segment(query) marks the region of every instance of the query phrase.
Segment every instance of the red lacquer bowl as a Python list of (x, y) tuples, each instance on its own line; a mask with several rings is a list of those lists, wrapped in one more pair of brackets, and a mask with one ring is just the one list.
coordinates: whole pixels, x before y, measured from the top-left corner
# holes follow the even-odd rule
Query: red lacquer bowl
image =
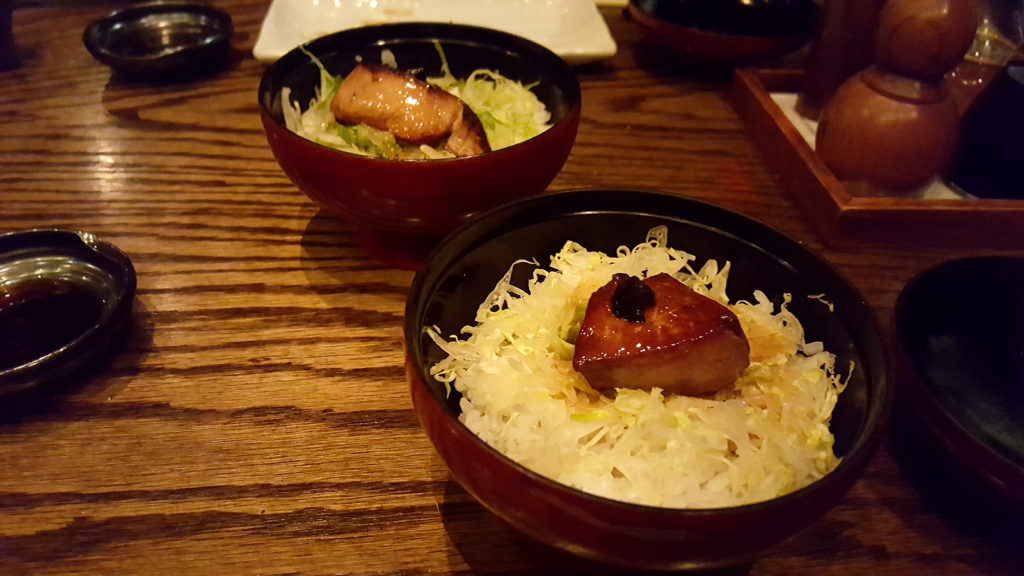
[[(435, 242), (471, 216), (507, 202), (543, 192), (565, 163), (575, 140), (580, 116), (580, 87), (574, 73), (562, 59), (544, 47), (520, 37), (493, 30), (460, 25), (411, 23), (363, 27), (324, 36), (286, 54), (265, 71), (259, 89), (262, 121), (269, 144), (279, 164), (295, 185), (318, 205), (352, 223), (369, 253), (397, 266), (415, 268)], [(441, 45), (453, 75), (463, 79), (478, 67), (493, 70), (531, 87), (551, 113), (553, 126), (542, 134), (517, 145), (474, 157), (415, 161), (372, 158), (335, 150), (305, 139), (288, 130), (283, 121), (281, 90), (291, 88), (291, 99), (306, 108), (319, 84), (319, 71), (308, 55), (316, 56), (333, 75), (346, 75), (359, 61), (381, 63), (383, 50), (391, 53), (399, 68), (424, 76), (440, 76), (441, 64), (436, 45)]]
[[(892, 404), (888, 356), (873, 313), (858, 292), (826, 262), (799, 244), (751, 219), (704, 203), (656, 193), (614, 190), (591, 190), (549, 194), (508, 205), (475, 219), (447, 238), (419, 271), (411, 287), (405, 315), (406, 367), (413, 402), (421, 424), (456, 481), (488, 509), (531, 537), (569, 552), (614, 565), (636, 569), (686, 569), (720, 567), (748, 562), (811, 524), (836, 504), (861, 473), (880, 439)], [(647, 231), (658, 224), (667, 226), (670, 245), (694, 253), (700, 261), (710, 258), (732, 261), (728, 291), (732, 299), (750, 299), (757, 288), (778, 303), (785, 293), (823, 295), (834, 304), (834, 312), (816, 300), (794, 297), (789, 307), (802, 321), (809, 341), (819, 340), (838, 356), (836, 366), (858, 366), (833, 414), (831, 426), (842, 461), (828, 476), (796, 492), (762, 503), (718, 509), (669, 509), (627, 504), (587, 494), (537, 475), (490, 448), (459, 421), (459, 396), (429, 376), (429, 370), (444, 354), (424, 333), (424, 327), (437, 326), (443, 334), (457, 334), (462, 326), (472, 323), (477, 308), (515, 259), (534, 259), (543, 264), (570, 239), (590, 248), (614, 253), (618, 246), (642, 243)], [(529, 279), (528, 269), (513, 279)]]
[(819, 19), (819, 8), (812, 0), (630, 0), (627, 10), (630, 16), (642, 30), (645, 38), (659, 48), (686, 61), (725, 66), (748, 64), (780, 57), (796, 50), (809, 41)]

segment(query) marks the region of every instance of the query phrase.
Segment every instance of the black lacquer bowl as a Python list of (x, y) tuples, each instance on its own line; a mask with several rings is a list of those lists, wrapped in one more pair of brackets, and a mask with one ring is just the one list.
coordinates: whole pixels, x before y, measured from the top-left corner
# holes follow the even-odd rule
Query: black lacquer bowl
[[(897, 372), (898, 405), (905, 421), (905, 436), (915, 443), (905, 446), (908, 460), (916, 469), (927, 495), (946, 493), (967, 506), (978, 505), (999, 508), (1024, 518), (1024, 259), (1008, 256), (980, 256), (949, 261), (926, 270), (910, 281), (897, 300), (892, 326)], [(936, 472), (919, 474), (927, 468)]]

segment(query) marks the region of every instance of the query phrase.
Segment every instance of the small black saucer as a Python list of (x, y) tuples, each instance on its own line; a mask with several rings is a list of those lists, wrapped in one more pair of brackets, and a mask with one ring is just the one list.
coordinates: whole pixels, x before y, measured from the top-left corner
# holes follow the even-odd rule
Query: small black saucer
[[(929, 451), (935, 454), (933, 464), (944, 471), (929, 478), (934, 484), (962, 476), (962, 484), (975, 486), (971, 491), (957, 491), (955, 499), (963, 500), (973, 493), (994, 497), (1004, 509), (1015, 508), (1024, 520), (1024, 334), (1024, 258), (1008, 256), (979, 256), (947, 261), (923, 272), (909, 282), (897, 300), (893, 322), (893, 341), (898, 372), (899, 406), (907, 425), (915, 428), (915, 436), (932, 445)], [(924, 453), (920, 443), (912, 451)]]
[(59, 230), (31, 230), (0, 235), (0, 395), (17, 392), (62, 379), (85, 365), (107, 347), (125, 324), (131, 312), (136, 288), (135, 270), (129, 258), (116, 247), (88, 233)]
[(210, 73), (223, 67), (229, 53), (231, 35), (233, 30), (231, 18), (227, 13), (206, 5), (172, 1), (142, 4), (113, 12), (89, 25), (84, 32), (83, 41), (90, 53), (99, 61), (126, 76), (148, 80), (173, 81)]

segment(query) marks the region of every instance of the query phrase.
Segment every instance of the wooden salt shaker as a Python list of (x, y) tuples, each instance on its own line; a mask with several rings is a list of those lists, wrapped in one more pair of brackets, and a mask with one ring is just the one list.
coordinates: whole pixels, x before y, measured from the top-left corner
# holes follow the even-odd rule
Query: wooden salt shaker
[(822, 113), (816, 137), (817, 153), (853, 195), (896, 194), (925, 185), (943, 169), (952, 154), (958, 134), (959, 112), (943, 76), (959, 63), (972, 43), (977, 26), (977, 11), (973, 0), (889, 0), (879, 14), (875, 63), (844, 82), (831, 98)]
[(829, 0), (825, 5), (821, 21), (809, 48), (802, 87), (795, 106), (796, 112), (807, 118), (817, 122), (826, 103), (841, 83), (874, 62), (874, 37), (878, 16), (886, 0)]

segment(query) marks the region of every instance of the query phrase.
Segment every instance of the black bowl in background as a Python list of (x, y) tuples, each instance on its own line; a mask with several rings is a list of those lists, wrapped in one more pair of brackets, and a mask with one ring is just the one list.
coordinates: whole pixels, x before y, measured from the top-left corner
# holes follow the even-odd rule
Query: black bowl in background
[[(446, 238), (414, 278), (405, 314), (406, 370), (419, 420), (455, 479), (484, 506), (537, 540), (600, 561), (631, 568), (654, 569), (705, 568), (738, 564), (752, 559), (807, 526), (837, 503), (862, 472), (882, 435), (892, 401), (888, 357), (873, 312), (859, 293), (832, 266), (802, 245), (747, 217), (700, 202), (657, 193), (617, 190), (587, 190), (549, 194), (507, 205), (474, 219)], [(828, 476), (796, 492), (765, 502), (728, 508), (692, 510), (637, 506), (589, 495), (535, 474), (495, 451), (459, 422), (458, 393), (448, 394), (444, 385), (430, 377), (429, 368), (445, 356), (423, 330), (436, 325), (443, 334), (453, 334), (474, 321), (476, 309), (515, 260), (534, 259), (543, 265), (571, 239), (590, 249), (614, 253), (618, 246), (642, 243), (650, 227), (667, 225), (669, 245), (696, 255), (698, 265), (708, 259), (732, 262), (728, 290), (731, 299), (750, 299), (754, 290), (762, 290), (778, 305), (787, 292), (794, 296), (788, 308), (802, 320), (808, 341), (819, 340), (837, 356), (837, 368), (854, 361), (856, 368), (836, 407), (831, 426), (842, 461)], [(512, 280), (522, 286), (530, 277), (529, 266), (520, 266)], [(820, 301), (804, 296), (822, 295), (834, 304), (833, 312)]]
[(897, 299), (892, 326), (892, 341), (897, 370), (898, 405), (902, 423), (905, 460), (926, 495), (948, 502), (942, 509), (970, 522), (982, 508), (991, 521), (990, 511), (999, 509), (1024, 521), (1024, 313), (1024, 258), (1005, 256), (978, 256), (949, 261), (925, 270), (909, 282)]
[(115, 11), (89, 25), (83, 35), (83, 42), (94, 58), (127, 77), (158, 81), (170, 81), (181, 80), (212, 72), (224, 66), (230, 51), (230, 40), (233, 29), (232, 20), (227, 13), (207, 5), (172, 0), (142, 4)]
[(628, 13), (643, 31), (646, 38), (658, 47), (689, 61), (726, 65), (736, 65), (779, 57), (796, 50), (809, 41), (819, 21), (821, 11), (814, 0), (629, 0)]
[(1007, 63), (985, 87), (964, 113), (960, 123), (960, 131), (956, 149), (947, 168), (946, 181), (954, 187), (978, 198), (1009, 199), (1024, 199), (1024, 183), (1018, 163), (1024, 156), (1024, 54), (1018, 60)]
[(789, 36), (805, 34), (817, 23), (818, 11), (813, 0), (630, 0), (631, 4), (639, 11), (671, 24), (689, 27), (712, 33), (740, 36)]

